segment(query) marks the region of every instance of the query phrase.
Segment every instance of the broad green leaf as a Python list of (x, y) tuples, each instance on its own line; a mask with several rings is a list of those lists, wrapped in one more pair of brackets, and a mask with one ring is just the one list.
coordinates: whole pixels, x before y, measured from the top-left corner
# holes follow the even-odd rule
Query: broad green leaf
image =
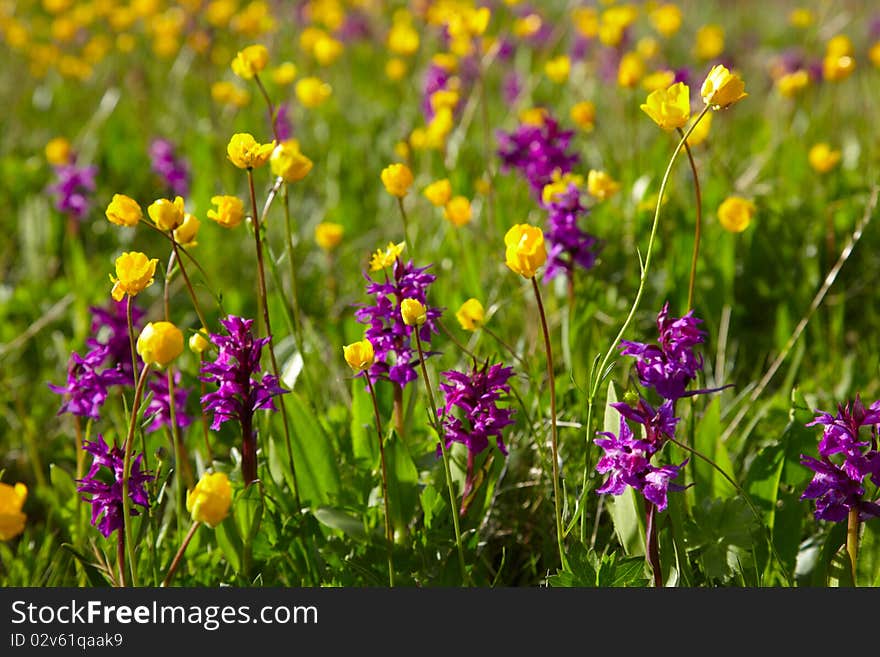
[(263, 504), (262, 493), (258, 483), (252, 483), (243, 490), (235, 499), (232, 506), (232, 510), (238, 534), (248, 544), (259, 530), (263, 513)]
[(241, 571), (241, 563), (242, 541), (238, 534), (233, 517), (228, 517), (215, 528), (215, 535), (218, 545), (235, 572), (238, 573)]
[[(716, 396), (709, 404), (696, 426), (693, 446), (696, 451), (712, 461), (716, 460), (716, 453), (721, 433), (720, 408), (720, 397)], [(694, 492), (696, 499), (711, 498), (713, 494), (715, 471), (711, 464), (692, 454), (693, 471), (695, 486)]]
[(355, 516), (347, 512), (340, 509), (329, 507), (320, 507), (314, 510), (313, 515), (323, 524), (334, 529), (337, 529), (354, 538), (362, 540), (367, 537), (363, 522)]
[(352, 380), (352, 401), (350, 430), (352, 443), (352, 449), (355, 460), (368, 468), (372, 468), (378, 461), (378, 445), (377, 430), (375, 424), (375, 415), (371, 398), (369, 392), (364, 389), (364, 383), (362, 379), (357, 378)]
[(388, 491), (394, 530), (405, 529), (413, 516), (418, 500), (418, 471), (405, 443), (397, 436), (395, 431), (391, 431), (385, 445), (385, 453), (388, 478)]

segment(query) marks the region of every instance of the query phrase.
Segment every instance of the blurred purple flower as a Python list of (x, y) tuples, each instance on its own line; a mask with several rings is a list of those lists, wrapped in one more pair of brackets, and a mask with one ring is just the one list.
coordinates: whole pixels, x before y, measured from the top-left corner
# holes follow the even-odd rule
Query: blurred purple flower
[(46, 189), (55, 196), (55, 209), (79, 220), (84, 218), (90, 208), (89, 193), (95, 191), (95, 178), (97, 174), (97, 166), (78, 167), (74, 162), (54, 167), (56, 181)]
[[(147, 384), (152, 396), (144, 411), (144, 417), (152, 422), (144, 429), (150, 433), (165, 427), (171, 428), (170, 397), (167, 374), (162, 372), (156, 372)], [(192, 419), (184, 412), (189, 393), (188, 389), (180, 385), (181, 379), (181, 373), (177, 370), (174, 374), (174, 404), (176, 425), (180, 428), (184, 428), (192, 424)]]
[(274, 129), (278, 140), (282, 141), (286, 141), (292, 138), (293, 130), (292, 121), (290, 115), (290, 106), (286, 103), (280, 103), (277, 108)]
[(163, 181), (168, 188), (176, 195), (187, 196), (189, 189), (189, 166), (184, 159), (175, 157), (175, 147), (169, 140), (158, 138), (152, 141), (149, 148), (152, 169)]
[(557, 122), (547, 111), (541, 125), (522, 124), (515, 131), (508, 133), (498, 130), (497, 135), (502, 172), (514, 168), (527, 179), (535, 196), (539, 196), (545, 185), (551, 181), (554, 172), (561, 174), (569, 173), (579, 160), (576, 154), (566, 154), (574, 132), (560, 130)]
[[(126, 314), (126, 304), (131, 302), (131, 298), (118, 302), (111, 299), (106, 307), (91, 306), (92, 319), (91, 328), (92, 336), (86, 340), (86, 344), (91, 350), (107, 346), (107, 357), (111, 366), (121, 370), (127, 377), (127, 383), (133, 383), (131, 347)], [(132, 303), (132, 323), (136, 336), (142, 327), (142, 321), (146, 312)], [(143, 363), (138, 355), (139, 366)]]
[(80, 417), (85, 417), (95, 420), (100, 420), (100, 409), (106, 400), (109, 387), (113, 385), (127, 385), (131, 379), (116, 367), (99, 370), (109, 354), (107, 346), (97, 346), (83, 357), (74, 351), (71, 355), (68, 365), (67, 386), (60, 386), (49, 383), (48, 387), (54, 392), (66, 397), (57, 414), (62, 414), (68, 412)]
[(580, 203), (580, 193), (576, 184), (570, 183), (565, 192), (556, 194), (543, 206), (547, 209), (549, 226), (544, 235), (550, 246), (547, 259), (547, 266), (544, 273), (544, 280), (548, 281), (561, 274), (565, 274), (570, 281), (573, 276), (575, 265), (588, 270), (594, 266), (599, 247), (597, 239), (582, 229), (578, 224), (579, 218), (587, 214), (587, 209)]
[(515, 71), (510, 71), (504, 78), (502, 82), (502, 90), (504, 101), (508, 106), (514, 105), (522, 92), (523, 86), (519, 74)]

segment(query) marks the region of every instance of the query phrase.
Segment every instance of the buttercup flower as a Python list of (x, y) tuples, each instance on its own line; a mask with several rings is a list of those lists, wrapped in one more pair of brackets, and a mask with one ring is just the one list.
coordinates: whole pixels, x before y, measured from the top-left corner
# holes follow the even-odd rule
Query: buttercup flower
[(410, 298), (402, 299), (401, 306), (401, 314), (404, 324), (408, 326), (421, 326), (427, 321), (427, 310), (424, 304), (416, 299)]
[(264, 165), (270, 158), (276, 146), (275, 141), (265, 144), (259, 144), (250, 133), (237, 133), (232, 136), (227, 146), (228, 159), (238, 168), (247, 169), (257, 168)]
[(617, 80), (619, 85), (626, 88), (631, 88), (635, 87), (645, 74), (645, 66), (641, 56), (637, 53), (633, 52), (629, 52), (624, 54), (620, 61), (618, 68)]
[(196, 216), (190, 213), (185, 213), (183, 222), (173, 233), (174, 239), (180, 244), (185, 247), (194, 247), (198, 245), (196, 239), (200, 226), (200, 222)]
[(570, 113), (571, 120), (581, 129), (588, 132), (593, 130), (595, 121), (595, 105), (589, 101), (583, 101), (576, 104), (571, 108)]
[(815, 145), (811, 148), (808, 154), (809, 165), (817, 172), (824, 174), (834, 169), (838, 164), (841, 158), (841, 151), (832, 149), (828, 144), (823, 142)]
[(696, 42), (694, 50), (695, 54), (699, 59), (706, 60), (710, 60), (716, 58), (724, 51), (725, 43), (725, 37), (723, 28), (720, 25), (706, 25), (699, 28), (696, 35)]
[(7, 541), (19, 535), (24, 531), (26, 516), (21, 510), (27, 497), (27, 487), (22, 483), (17, 483), (13, 486), (5, 483), (0, 483), (0, 540)]
[(61, 137), (57, 137), (50, 140), (45, 147), (45, 156), (47, 161), (50, 165), (57, 166), (65, 165), (70, 163), (72, 159), (72, 148), (70, 142), (65, 138)]
[(724, 66), (719, 64), (712, 68), (706, 78), (701, 88), (701, 95), (705, 103), (716, 110), (725, 108), (748, 96), (744, 91), (744, 83), (738, 74), (732, 73)]
[(378, 249), (372, 256), (370, 262), (370, 271), (375, 272), (392, 266), (397, 260), (405, 247), (405, 242), (396, 243), (389, 242), (385, 250)]
[(726, 231), (737, 233), (742, 232), (749, 226), (751, 221), (754, 216), (756, 208), (754, 203), (741, 197), (736, 196), (732, 196), (725, 199), (719, 207), (717, 211), (719, 222)]
[(485, 316), (485, 311), (483, 306), (479, 300), (475, 298), (470, 298), (462, 304), (456, 313), (456, 318), (463, 330), (473, 331), (483, 325)]
[(472, 217), (472, 209), (469, 199), (463, 196), (455, 196), (448, 202), (444, 208), (444, 218), (457, 227), (463, 226), (470, 222)]
[(382, 182), (387, 192), (392, 195), (401, 198), (405, 196), (414, 179), (411, 171), (405, 164), (396, 163), (388, 166), (382, 170), (381, 175)]
[(547, 256), (543, 233), (540, 228), (526, 224), (517, 224), (508, 230), (504, 238), (506, 250), (505, 255), (505, 263), (512, 271), (526, 278), (533, 278), (538, 268), (546, 262)]
[(596, 170), (590, 170), (588, 174), (587, 183), (587, 190), (589, 194), (601, 201), (607, 200), (619, 191), (621, 186), (619, 182), (615, 181), (607, 172)]
[(125, 252), (115, 260), (116, 279), (111, 274), (110, 279), (114, 284), (110, 294), (115, 301), (121, 301), (125, 294), (135, 296), (153, 283), (156, 267), (158, 263), (157, 259), (148, 259), (146, 255), (140, 252)]
[(203, 329), (193, 334), (188, 341), (188, 345), (191, 351), (196, 354), (201, 354), (210, 347), (210, 343), (207, 338), (208, 336), (207, 330), (203, 328)]
[(448, 178), (444, 178), (436, 181), (428, 185), (423, 192), (424, 196), (436, 207), (443, 207), (448, 203), (452, 196), (452, 189), (451, 184)]
[(232, 500), (232, 489), (226, 473), (204, 473), (194, 489), (187, 491), (186, 502), (187, 511), (191, 513), (192, 522), (202, 522), (213, 528), (220, 524), (228, 515)]
[(548, 78), (554, 82), (560, 84), (568, 80), (571, 68), (571, 61), (567, 55), (561, 55), (551, 59), (545, 64), (545, 72)]
[(218, 209), (208, 209), (207, 214), (208, 218), (227, 228), (233, 228), (239, 225), (244, 217), (244, 204), (238, 197), (221, 195), (211, 197), (212, 204), (216, 205)]
[(298, 141), (292, 139), (283, 142), (274, 148), (270, 160), (270, 166), (273, 174), (282, 178), (287, 182), (295, 182), (303, 179), (311, 170), (314, 164), (311, 160), (300, 152)]
[(684, 83), (679, 82), (665, 89), (658, 89), (649, 94), (645, 103), (639, 107), (661, 128), (668, 131), (678, 128), (683, 128), (687, 123), (690, 116), (690, 90)]
[(298, 71), (296, 65), (291, 62), (284, 62), (272, 70), (272, 81), (279, 86), (283, 86), (291, 83), (296, 77)]
[(343, 347), (344, 357), (349, 366), (356, 372), (361, 372), (370, 368), (375, 361), (375, 352), (372, 344), (369, 340), (366, 339), (347, 345)]
[(141, 332), (136, 344), (136, 350), (145, 363), (159, 367), (164, 367), (168, 365), (182, 353), (184, 346), (183, 334), (175, 325), (169, 322), (161, 321), (160, 322), (148, 323)]
[(134, 199), (122, 194), (114, 194), (112, 199), (105, 212), (107, 218), (111, 223), (122, 226), (135, 227), (143, 217), (142, 210), (140, 206)]
[(668, 38), (678, 31), (682, 22), (682, 14), (681, 9), (676, 5), (671, 3), (667, 3), (658, 6), (651, 11), (649, 15), (652, 24), (655, 30), (663, 36)]
[(148, 207), (148, 214), (158, 228), (163, 231), (170, 231), (175, 229), (183, 223), (185, 214), (184, 205), (184, 201), (182, 197), (178, 196), (172, 201), (163, 198), (155, 201)]
[(295, 87), (295, 91), (297, 98), (304, 107), (309, 108), (315, 108), (321, 105), (332, 94), (332, 89), (330, 85), (315, 77), (308, 77), (300, 80)]
[(329, 252), (336, 248), (341, 243), (344, 233), (344, 227), (340, 224), (332, 222), (321, 222), (315, 228), (315, 240), (319, 247), (324, 250)]
[(268, 63), (269, 57), (268, 50), (262, 45), (257, 44), (249, 46), (238, 52), (231, 64), (231, 68), (236, 75), (243, 79), (251, 79), (265, 68)]

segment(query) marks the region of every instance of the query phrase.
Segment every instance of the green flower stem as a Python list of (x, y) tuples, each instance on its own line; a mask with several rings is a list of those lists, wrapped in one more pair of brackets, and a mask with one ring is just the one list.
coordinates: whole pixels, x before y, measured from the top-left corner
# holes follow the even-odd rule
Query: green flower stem
[(378, 404), (374, 388), (368, 372), (364, 372), (373, 406), (380, 452), (381, 474), (384, 508), (384, 521), (388, 555), (389, 586), (394, 588), (393, 544), (394, 538), (391, 521), (386, 462), (384, 448), (384, 444), (381, 420)]
[(270, 122), (273, 133), (276, 143), (280, 143), (280, 140), (278, 136), (277, 124), (277, 114), (276, 109), (269, 96), (268, 93), (259, 77), (255, 72), (254, 79), (267, 105)]
[(164, 588), (169, 585), (188, 546), (200, 525), (200, 522), (194, 522), (186, 535), (173, 560), (166, 575), (161, 584), (160, 587)]
[[(255, 243), (258, 271), (258, 284), (259, 300), (267, 335), (269, 339), (268, 345), (274, 374), (280, 383), (281, 380), (280, 372), (274, 350), (274, 341), (271, 329), (262, 245), (261, 222), (257, 207), (252, 168), (248, 168), (247, 173), (253, 216)], [(301, 504), (295, 467), (293, 458), (289, 424), (286, 407), (283, 396), (278, 400), (281, 407), (286, 444), (291, 471), (294, 497), (298, 508), (301, 508)]]
[(125, 533), (117, 531), (117, 559), (118, 575), (117, 586), (122, 587), (126, 587), (125, 572)]
[(856, 577), (859, 542), (859, 512), (857, 508), (850, 508), (848, 515), (848, 519), (846, 543), (846, 550), (849, 556), (851, 567), (853, 586), (856, 587)]
[[(689, 280), (687, 310), (693, 310), (695, 282), (699, 250), (701, 238), (702, 214), (702, 201), (701, 188), (697, 170), (690, 146), (685, 138), (684, 145), (692, 173), (694, 183), (696, 211), (695, 216), (695, 223), (694, 242)], [(680, 128), (678, 128), (679, 135), (684, 139), (684, 131)]]
[(466, 569), (459, 522), (459, 517), (449, 461), (449, 457), (432, 389), (426, 366), (425, 359), (418, 326), (414, 326), (413, 330), (419, 355), (419, 360), (432, 414), (431, 418), (437, 433), (443, 460), (453, 522), (460, 567), (464, 583), (470, 585), (470, 577)]
[(405, 210), (402, 197), (396, 197), (403, 224), (405, 242), (409, 248), (411, 253), (414, 255), (415, 250), (414, 245), (410, 239), (409, 232), (408, 216)]
[(123, 521), (125, 537), (125, 543), (127, 547), (132, 586), (137, 586), (137, 578), (131, 512), (131, 504), (129, 486), (134, 435), (144, 387), (151, 368), (146, 363), (138, 379), (134, 395), (128, 431), (124, 445), (123, 475), (122, 482)]
[(192, 471), (183, 441), (177, 424), (175, 402), (175, 386), (173, 378), (173, 367), (169, 365), (167, 372), (167, 382), (169, 393), (169, 417), (171, 425), (171, 433), (177, 459), (178, 481), (182, 497), (186, 489), (194, 485), (194, 480)]
[(562, 568), (567, 567), (563, 542), (564, 536), (561, 508), (561, 499), (559, 485), (557, 418), (555, 383), (553, 360), (551, 344), (547, 322), (541, 294), (536, 278), (532, 275), (531, 280), (537, 303), (545, 345), (548, 377), (548, 383), (550, 390), (551, 418), (551, 453), (555, 519), (558, 549)]
[(646, 498), (644, 499), (646, 518), (646, 559), (652, 570), (654, 586), (656, 588), (663, 588), (662, 572), (660, 563), (658, 537), (656, 522), (657, 510), (655, 505)]
[(203, 314), (196, 296), (191, 281), (178, 251), (184, 248), (178, 244), (176, 240), (172, 236), (171, 241), (173, 251), (177, 264), (183, 278), (193, 304), (194, 309), (203, 328), (208, 329), (208, 324)]
[(126, 314), (129, 337), (131, 355), (133, 372), (133, 378), (132, 382), (136, 384), (138, 377), (136, 342), (132, 317), (132, 296), (128, 295), (126, 307)]

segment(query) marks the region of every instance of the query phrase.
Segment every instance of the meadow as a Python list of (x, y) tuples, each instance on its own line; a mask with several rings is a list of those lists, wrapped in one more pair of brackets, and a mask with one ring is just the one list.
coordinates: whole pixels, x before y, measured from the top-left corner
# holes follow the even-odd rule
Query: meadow
[(5, 586), (812, 587), (880, 585), (880, 338), (880, 308), (870, 282), (880, 275), (878, 222), (880, 15), (863, 2), (587, 2), (311, 0), (0, 0), (0, 105), (3, 113), (0, 164), (0, 584)]

